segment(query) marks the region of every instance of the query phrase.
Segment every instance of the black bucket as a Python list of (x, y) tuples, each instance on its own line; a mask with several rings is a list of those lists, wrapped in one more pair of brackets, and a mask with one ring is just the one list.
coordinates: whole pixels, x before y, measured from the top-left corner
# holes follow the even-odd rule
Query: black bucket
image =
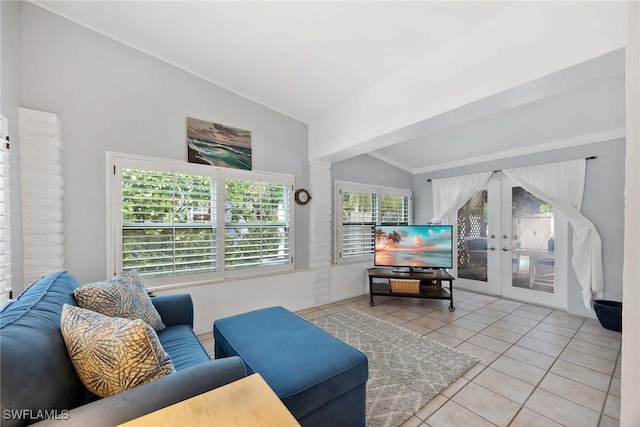
[(611, 301), (607, 300), (594, 300), (593, 305), (598, 319), (603, 327), (607, 329), (619, 332), (622, 332), (622, 302)]

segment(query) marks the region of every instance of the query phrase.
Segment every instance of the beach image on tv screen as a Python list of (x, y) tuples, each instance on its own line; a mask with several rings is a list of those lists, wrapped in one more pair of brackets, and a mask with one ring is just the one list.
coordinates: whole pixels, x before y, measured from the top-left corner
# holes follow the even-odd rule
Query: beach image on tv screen
[(381, 266), (392, 266), (438, 268), (452, 268), (452, 226), (378, 226), (375, 230), (375, 264)]

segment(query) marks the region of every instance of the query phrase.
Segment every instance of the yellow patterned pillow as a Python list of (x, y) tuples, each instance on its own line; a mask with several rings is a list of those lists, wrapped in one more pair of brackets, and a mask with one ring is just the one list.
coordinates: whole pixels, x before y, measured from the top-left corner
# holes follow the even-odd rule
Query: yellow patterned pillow
[(86, 284), (76, 289), (73, 294), (80, 307), (84, 308), (113, 317), (121, 317), (129, 319), (141, 319), (158, 331), (165, 328), (160, 316), (154, 306), (138, 274), (134, 271), (121, 273), (110, 280)]
[(98, 396), (105, 397), (116, 394), (175, 372), (172, 362), (168, 354), (164, 351), (156, 333), (150, 326), (141, 320), (133, 320), (107, 316), (85, 309), (65, 304), (61, 316), (61, 331), (71, 360), (81, 380), (87, 389)]

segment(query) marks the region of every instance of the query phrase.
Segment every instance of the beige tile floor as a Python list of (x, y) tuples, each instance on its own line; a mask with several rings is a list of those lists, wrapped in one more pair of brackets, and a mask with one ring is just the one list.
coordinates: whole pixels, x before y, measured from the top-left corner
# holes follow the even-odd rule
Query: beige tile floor
[[(369, 295), (358, 297), (300, 311), (299, 315), (311, 319), (348, 307), (375, 316), (476, 356), (482, 361), (410, 418), (403, 426), (518, 426), (618, 426), (620, 407), (620, 360), (621, 334), (602, 328), (597, 320), (575, 316), (553, 309), (459, 290), (455, 295), (456, 312), (450, 313), (447, 309), (448, 301), (407, 298), (375, 297), (376, 307), (369, 307)], [(214, 345), (211, 333), (200, 337), (208, 350)]]

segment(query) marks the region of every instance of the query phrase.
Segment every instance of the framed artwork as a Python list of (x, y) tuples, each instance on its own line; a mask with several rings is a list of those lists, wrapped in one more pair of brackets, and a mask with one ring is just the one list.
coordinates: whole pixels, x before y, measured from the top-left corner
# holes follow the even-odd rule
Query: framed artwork
[(248, 170), (252, 170), (252, 159), (251, 132), (246, 130), (193, 118), (187, 116), (187, 134), (188, 162)]

